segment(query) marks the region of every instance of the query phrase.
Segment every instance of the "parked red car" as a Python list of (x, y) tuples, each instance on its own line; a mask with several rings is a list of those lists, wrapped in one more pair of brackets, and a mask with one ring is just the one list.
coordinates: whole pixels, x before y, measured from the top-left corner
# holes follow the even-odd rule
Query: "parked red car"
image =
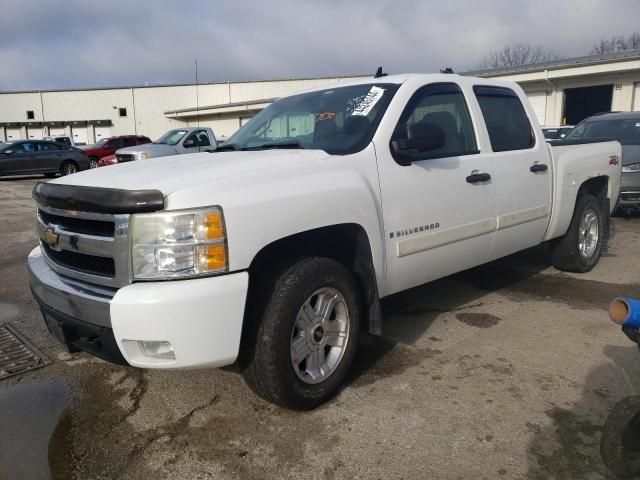
[(98, 160), (106, 156), (113, 155), (115, 151), (121, 148), (149, 143), (152, 141), (146, 136), (140, 136), (128, 135), (126, 136), (117, 136), (100, 139), (96, 144), (90, 146), (84, 150), (90, 160), (90, 168), (94, 168), (98, 166)]
[(101, 158), (98, 160), (97, 167), (102, 167), (117, 164), (118, 162), (115, 156), (115, 154), (113, 154)]

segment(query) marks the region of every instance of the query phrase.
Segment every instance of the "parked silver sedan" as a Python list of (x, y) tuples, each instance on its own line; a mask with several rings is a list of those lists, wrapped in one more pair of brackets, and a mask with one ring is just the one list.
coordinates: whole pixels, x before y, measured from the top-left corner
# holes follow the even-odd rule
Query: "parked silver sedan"
[(618, 140), (622, 145), (622, 173), (621, 192), (619, 197), (618, 208), (623, 211), (640, 210), (640, 112), (627, 112), (623, 113), (607, 113), (594, 115), (586, 119), (576, 126), (564, 139), (562, 143), (575, 141), (613, 139)]

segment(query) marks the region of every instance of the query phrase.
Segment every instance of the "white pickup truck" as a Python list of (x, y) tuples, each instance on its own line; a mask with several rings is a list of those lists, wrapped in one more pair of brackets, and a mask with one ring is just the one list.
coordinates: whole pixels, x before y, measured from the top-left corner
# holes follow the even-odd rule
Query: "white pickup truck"
[(125, 163), (130, 161), (141, 160), (158, 157), (171, 156), (214, 150), (217, 146), (216, 138), (211, 128), (203, 127), (189, 127), (170, 130), (154, 142), (122, 148), (115, 152), (115, 157), (118, 163)]
[(548, 241), (553, 264), (564, 271), (585, 272), (593, 267), (601, 255), (613, 199), (618, 198), (621, 173), (621, 146), (617, 141), (549, 147), (522, 90), (514, 84), (451, 74), (385, 76), (288, 96), (265, 108), (215, 152), (124, 164), (107, 169), (83, 172), (35, 186), (40, 244), (28, 257), (31, 288), (51, 332), (71, 350), (84, 350), (111, 361), (143, 368), (220, 367), (237, 361), (254, 391), (283, 407), (311, 409), (329, 398), (342, 382), (356, 352), (360, 330), (381, 334), (380, 298)]

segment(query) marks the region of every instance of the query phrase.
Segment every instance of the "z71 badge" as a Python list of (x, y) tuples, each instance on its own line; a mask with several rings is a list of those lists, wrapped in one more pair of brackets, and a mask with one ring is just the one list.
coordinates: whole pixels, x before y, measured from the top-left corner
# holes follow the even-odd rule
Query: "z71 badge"
[(396, 231), (394, 232), (390, 232), (390, 237), (391, 239), (405, 236), (423, 232), (426, 232), (440, 228), (440, 223), (433, 223), (431, 224), (423, 225), (401, 230)]

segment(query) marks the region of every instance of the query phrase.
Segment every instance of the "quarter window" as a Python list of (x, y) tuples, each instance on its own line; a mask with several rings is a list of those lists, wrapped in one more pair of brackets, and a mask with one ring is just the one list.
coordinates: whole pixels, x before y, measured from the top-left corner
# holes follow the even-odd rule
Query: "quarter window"
[(475, 86), (474, 91), (480, 106), (486, 124), (492, 147), (494, 152), (528, 149), (535, 145), (535, 138), (530, 123), (520, 99), (512, 89), (502, 87)]
[(406, 139), (408, 127), (421, 123), (432, 123), (443, 129), (445, 136), (445, 144), (439, 149), (426, 153), (424, 158), (436, 158), (466, 155), (478, 153), (474, 130), (464, 95), (457, 84), (434, 84), (424, 87), (415, 94), (409, 102), (394, 132), (393, 140)]

